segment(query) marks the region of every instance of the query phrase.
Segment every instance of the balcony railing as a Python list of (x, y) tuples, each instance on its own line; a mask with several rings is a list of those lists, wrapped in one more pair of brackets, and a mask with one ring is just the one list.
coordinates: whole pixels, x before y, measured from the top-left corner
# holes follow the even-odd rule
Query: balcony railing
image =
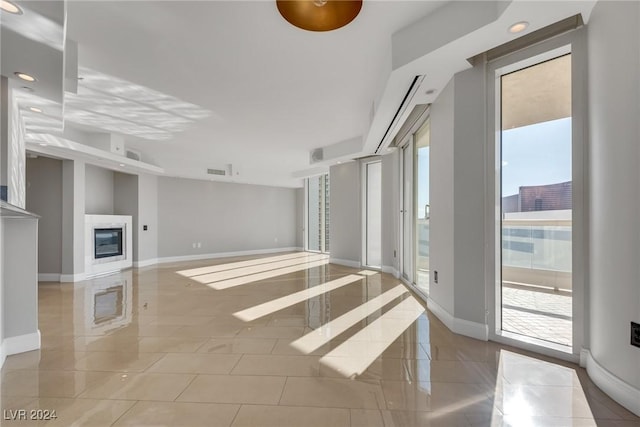
[[(502, 281), (507, 284), (541, 287), (567, 291), (571, 291), (572, 263), (572, 233), (571, 210), (520, 212), (505, 214), (502, 223)], [(429, 248), (429, 220), (420, 218), (417, 222), (418, 230), (418, 268), (428, 270)]]

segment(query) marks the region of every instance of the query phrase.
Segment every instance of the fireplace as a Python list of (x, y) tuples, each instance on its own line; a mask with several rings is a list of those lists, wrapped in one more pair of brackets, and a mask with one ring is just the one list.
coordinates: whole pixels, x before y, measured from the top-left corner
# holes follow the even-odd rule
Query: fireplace
[(132, 267), (133, 259), (133, 238), (132, 217), (121, 215), (93, 215), (85, 215), (85, 278), (91, 278), (111, 273)]
[(94, 228), (94, 258), (97, 259), (122, 256), (123, 254), (123, 228)]

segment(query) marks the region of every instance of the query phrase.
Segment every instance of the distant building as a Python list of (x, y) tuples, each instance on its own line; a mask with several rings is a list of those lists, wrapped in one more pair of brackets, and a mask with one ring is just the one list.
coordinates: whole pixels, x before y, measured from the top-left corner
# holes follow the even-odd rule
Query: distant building
[(502, 198), (502, 209), (503, 213), (553, 210), (561, 210), (572, 209), (572, 181), (567, 182), (536, 186), (523, 186), (519, 188), (519, 193), (514, 195), (508, 196)]

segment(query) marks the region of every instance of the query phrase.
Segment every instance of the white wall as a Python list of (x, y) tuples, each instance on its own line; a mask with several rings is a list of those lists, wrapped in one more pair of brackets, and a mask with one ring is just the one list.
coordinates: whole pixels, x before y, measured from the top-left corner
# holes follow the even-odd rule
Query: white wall
[(85, 163), (77, 160), (63, 160), (62, 168), (62, 272), (61, 281), (73, 281), (81, 277), (84, 272), (85, 254), (84, 248), (85, 206)]
[(400, 150), (396, 150), (382, 157), (382, 259), (383, 269), (395, 274), (399, 272), (398, 259), (398, 244), (399, 240), (398, 235), (399, 228), (398, 224), (399, 218), (400, 203), (399, 156)]
[(41, 156), (36, 158), (28, 158), (26, 172), (27, 187), (26, 196), (26, 209), (40, 216), (38, 227), (38, 274), (59, 275), (62, 271), (62, 169), (62, 161)]
[[(137, 257), (135, 261), (142, 262), (155, 260), (158, 256), (158, 177), (152, 175), (142, 174), (138, 176), (138, 186), (137, 249)], [(147, 230), (142, 229), (146, 224)]]
[(302, 248), (304, 247), (304, 229), (305, 197), (305, 192), (304, 187), (296, 189), (295, 193), (296, 201), (296, 237), (295, 239), (297, 247)]
[[(453, 78), (442, 91), (431, 107), (430, 170), (430, 270), (431, 268), (430, 298), (452, 316), (454, 312), (454, 199), (453, 195), (454, 181), (454, 81)], [(439, 278), (438, 285), (433, 282), (433, 270), (438, 271)]]
[(359, 162), (354, 161), (332, 166), (330, 170), (331, 187), (330, 192), (330, 260), (359, 266), (361, 264), (362, 246), (361, 236), (362, 232), (361, 202), (360, 193), (361, 183), (360, 166)]
[[(485, 325), (485, 284), (484, 280), (485, 252), (485, 220), (484, 211), (485, 171), (484, 152), (486, 144), (486, 117), (484, 113), (486, 107), (485, 96), (486, 75), (483, 65), (455, 74), (454, 114), (453, 175), (453, 195), (454, 199), (453, 224), (454, 258), (454, 314), (456, 318)], [(438, 252), (438, 247), (434, 244), (434, 251)], [(434, 228), (439, 226), (434, 222)]]
[(630, 321), (640, 322), (640, 225), (640, 195), (639, 191), (640, 131), (640, 2), (598, 2), (593, 11), (588, 27), (589, 59), (589, 115), (591, 184), (590, 193), (590, 349), (595, 361), (619, 379), (640, 390), (640, 349), (629, 346)]
[[(245, 251), (283, 249), (296, 247), (296, 189), (240, 184), (214, 182), (164, 177), (158, 179), (158, 257), (190, 256)], [(193, 248), (193, 243), (201, 243), (200, 247)]]
[(86, 214), (97, 214), (110, 215), (114, 214), (114, 172), (110, 170), (86, 164), (85, 180), (86, 178), (85, 187), (86, 191), (85, 196), (85, 210)]
[(138, 190), (138, 176), (116, 172), (113, 175), (113, 213), (116, 215), (126, 215), (132, 217), (132, 228), (131, 226), (133, 240), (132, 244), (133, 258), (133, 262), (138, 261), (138, 199), (139, 195)]

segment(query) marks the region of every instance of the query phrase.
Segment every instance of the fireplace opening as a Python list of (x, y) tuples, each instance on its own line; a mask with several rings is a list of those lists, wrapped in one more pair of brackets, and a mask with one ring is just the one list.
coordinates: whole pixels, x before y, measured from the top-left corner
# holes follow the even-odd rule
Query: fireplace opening
[(94, 228), (94, 258), (99, 259), (119, 256), (123, 255), (123, 228)]

